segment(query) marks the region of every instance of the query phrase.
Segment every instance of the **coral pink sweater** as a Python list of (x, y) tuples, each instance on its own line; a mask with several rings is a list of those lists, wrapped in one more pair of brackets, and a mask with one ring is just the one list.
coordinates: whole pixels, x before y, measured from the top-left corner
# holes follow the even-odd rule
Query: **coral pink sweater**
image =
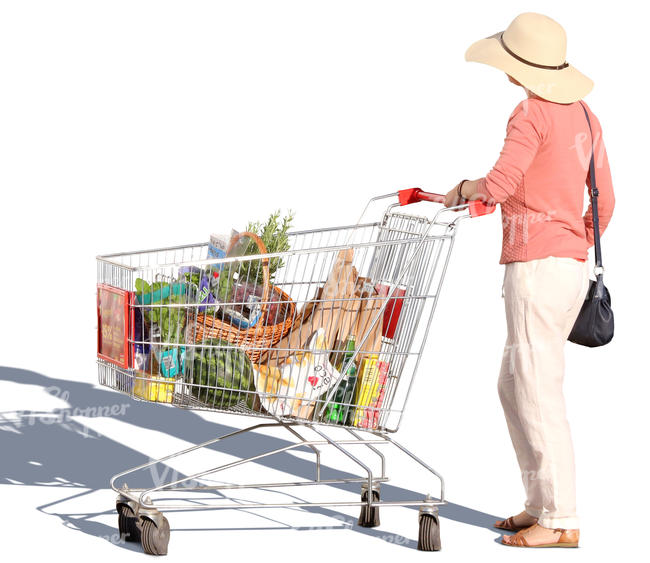
[[(478, 192), (501, 204), (503, 225), (503, 245), (500, 263), (531, 260), (550, 256), (571, 257), (580, 260), (586, 260), (588, 248), (594, 244), (591, 204), (583, 216), (585, 182), (591, 192), (588, 170), (591, 151), (591, 138), (581, 102), (562, 104), (533, 98), (522, 101), (515, 109), (508, 120), (506, 139), (498, 161), (488, 175), (479, 181)], [(600, 233), (607, 227), (613, 212), (615, 201), (609, 166), (599, 121), (586, 105), (594, 135), (596, 183), (599, 191), (598, 206)]]

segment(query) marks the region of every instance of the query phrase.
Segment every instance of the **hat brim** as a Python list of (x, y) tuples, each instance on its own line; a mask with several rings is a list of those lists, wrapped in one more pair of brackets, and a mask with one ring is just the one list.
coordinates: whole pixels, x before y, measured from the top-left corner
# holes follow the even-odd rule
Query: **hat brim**
[(464, 56), (467, 61), (478, 62), (492, 66), (510, 75), (521, 84), (541, 98), (558, 103), (570, 103), (580, 100), (592, 90), (594, 82), (571, 65), (561, 70), (541, 69), (519, 61), (506, 52), (499, 39), (502, 31), (487, 38), (477, 41), (468, 48)]

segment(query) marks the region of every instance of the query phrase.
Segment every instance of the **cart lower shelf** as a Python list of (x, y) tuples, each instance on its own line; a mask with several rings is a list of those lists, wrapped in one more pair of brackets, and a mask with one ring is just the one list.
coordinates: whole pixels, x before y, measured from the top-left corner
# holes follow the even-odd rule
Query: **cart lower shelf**
[[(443, 479), (437, 472), (400, 444), (386, 434), (376, 431), (358, 431), (347, 428), (342, 428), (351, 438), (333, 439), (315, 424), (302, 422), (288, 422), (277, 418), (277, 422), (260, 423), (224, 435), (121, 472), (111, 479), (111, 486), (118, 494), (116, 506), (120, 536), (123, 541), (141, 543), (144, 552), (151, 555), (166, 555), (170, 536), (170, 525), (162, 511), (271, 508), (359, 506), (360, 510), (358, 525), (364, 527), (375, 527), (380, 525), (379, 508), (389, 506), (418, 506), (418, 549), (424, 551), (437, 551), (441, 549), (438, 507), (445, 504)], [(284, 428), (296, 439), (293, 443), (246, 458), (234, 461), (145, 489), (129, 487), (124, 481), (119, 487), (116, 483), (126, 476), (223, 441), (261, 428)], [(295, 487), (314, 485), (336, 485), (360, 483), (360, 501), (264, 503), (248, 503), (222, 502), (214, 504), (172, 504), (152, 499), (152, 495), (163, 492), (216, 492), (232, 489), (261, 489)], [(258, 461), (273, 455), (305, 447), (309, 448), (315, 457), (315, 477), (311, 480), (266, 483), (201, 485), (197, 481), (227, 469)], [(381, 500), (380, 485), (388, 481), (385, 456), (379, 449), (385, 445), (393, 445), (431, 473), (440, 483), (440, 495), (437, 499), (429, 495), (419, 500)], [(321, 479), (321, 447), (332, 446), (363, 470), (363, 476), (337, 479)], [(366, 448), (380, 460), (381, 469), (378, 476), (369, 466), (350, 450), (353, 446)], [(307, 440), (296, 427), (314, 432), (318, 439)]]

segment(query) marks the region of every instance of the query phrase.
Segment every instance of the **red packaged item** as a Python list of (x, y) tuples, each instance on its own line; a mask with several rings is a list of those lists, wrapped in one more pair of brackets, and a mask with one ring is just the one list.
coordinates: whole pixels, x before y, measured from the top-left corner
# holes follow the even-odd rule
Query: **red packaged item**
[(406, 287), (402, 286), (396, 286), (393, 291), (393, 286), (382, 283), (378, 283), (375, 288), (379, 296), (384, 297), (391, 295), (384, 310), (382, 335), (386, 338), (393, 340), (403, 305), (404, 299), (402, 299), (406, 293)]
[(128, 368), (129, 362), (128, 344), (129, 330), (129, 310), (130, 292), (103, 284), (98, 284), (97, 291), (98, 342), (98, 357), (123, 368)]

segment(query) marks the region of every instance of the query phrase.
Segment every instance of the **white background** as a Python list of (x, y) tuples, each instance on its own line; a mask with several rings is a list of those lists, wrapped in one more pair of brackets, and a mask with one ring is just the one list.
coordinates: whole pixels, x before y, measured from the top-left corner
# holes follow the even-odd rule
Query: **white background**
[[(636, 2), (310, 2), (23, 1), (3, 2), (0, 9), (0, 175), (2, 195), (0, 364), (25, 371), (3, 369), (0, 390), (3, 448), (0, 454), (3, 559), (31, 557), (45, 561), (143, 560), (139, 547), (125, 548), (109, 541), (117, 526), (107, 480), (116, 471), (219, 432), (206, 419), (228, 427), (244, 425), (245, 418), (198, 415), (130, 401), (107, 390), (95, 388), (95, 254), (202, 241), (210, 232), (241, 227), (279, 207), (295, 209), (297, 228), (311, 228), (353, 222), (369, 197), (413, 186), (444, 193), (462, 178), (478, 178), (488, 172), (499, 154), (508, 115), (525, 94), (493, 68), (463, 62), (465, 49), (473, 41), (503, 29), (520, 11), (540, 11), (560, 21), (569, 34), (568, 60), (596, 82), (587, 101), (602, 123), (618, 204), (603, 243), (607, 284), (612, 292), (617, 324), (615, 342), (599, 350), (567, 345), (566, 394), (577, 459), (581, 549), (552, 551), (554, 557), (588, 560), (637, 552), (644, 537), (649, 386), (643, 320), (647, 318), (647, 223), (644, 197), (648, 143), (646, 25)], [(383, 509), (381, 528), (372, 532), (353, 526), (358, 510), (171, 513), (170, 560), (196, 558), (333, 561), (362, 554), (372, 560), (428, 557), (453, 561), (521, 557), (522, 551), (498, 545), (491, 521), (522, 510), (523, 490), (495, 388), (504, 338), (500, 220), (498, 215), (463, 223), (408, 413), (397, 437), (446, 476), (450, 507), (442, 510), (442, 553), (417, 553), (416, 512), (405, 508)], [(15, 410), (49, 411), (69, 403), (43, 390), (53, 385), (69, 391), (69, 400), (82, 405), (128, 403), (127, 417), (75, 419), (64, 425), (15, 426)], [(397, 487), (438, 494), (434, 483), (395, 453), (387, 465)], [(335, 500), (356, 495), (325, 490), (300, 497)], [(84, 425), (95, 431), (85, 438), (77, 433)]]

